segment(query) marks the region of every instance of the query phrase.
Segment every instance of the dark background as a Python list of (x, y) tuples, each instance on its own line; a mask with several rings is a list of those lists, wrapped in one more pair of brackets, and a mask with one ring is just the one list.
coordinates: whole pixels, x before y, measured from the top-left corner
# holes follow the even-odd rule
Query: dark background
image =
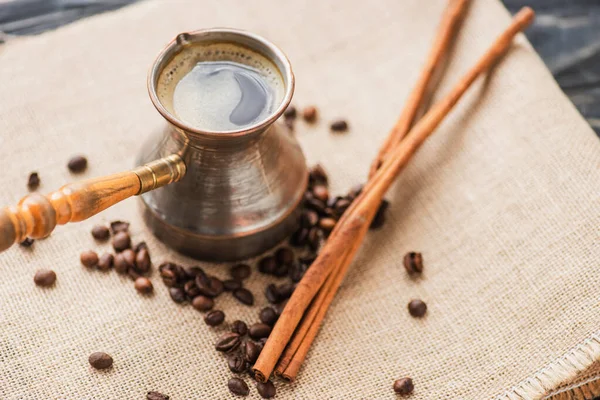
[[(527, 32), (527, 36), (542, 57), (560, 85), (597, 133), (600, 135), (600, 0), (502, 0), (513, 13), (526, 4), (536, 10), (537, 16), (535, 23)], [(0, 0), (0, 40), (10, 40), (10, 35), (30, 35), (37, 34), (94, 14), (116, 9), (140, 0)]]

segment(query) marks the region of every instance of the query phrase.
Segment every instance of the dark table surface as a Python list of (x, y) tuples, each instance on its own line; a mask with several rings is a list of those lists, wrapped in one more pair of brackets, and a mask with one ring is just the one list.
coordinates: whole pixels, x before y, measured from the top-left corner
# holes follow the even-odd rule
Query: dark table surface
[[(600, 0), (502, 0), (512, 13), (526, 4), (537, 10), (537, 17), (535, 23), (527, 32), (528, 37), (547, 65), (562, 88), (593, 128), (600, 136), (600, 33)], [(34, 35), (98, 13), (116, 9), (140, 0), (0, 0), (0, 40), (10, 40), (10, 35)]]

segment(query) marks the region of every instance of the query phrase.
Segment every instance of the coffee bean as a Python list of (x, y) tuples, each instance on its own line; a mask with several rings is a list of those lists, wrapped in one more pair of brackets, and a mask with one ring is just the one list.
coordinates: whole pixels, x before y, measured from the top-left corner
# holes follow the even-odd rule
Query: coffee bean
[(249, 336), (255, 340), (268, 337), (271, 332), (271, 328), (269, 325), (262, 323), (255, 323), (249, 327)]
[(217, 310), (212, 310), (205, 314), (204, 319), (205, 323), (210, 326), (217, 326), (224, 322), (225, 318), (225, 315), (223, 311)]
[(240, 335), (240, 336), (244, 336), (248, 332), (248, 328), (246, 323), (240, 320), (237, 320), (233, 322), (231, 327), (231, 331)]
[(295, 283), (299, 282), (302, 278), (303, 277), (306, 270), (306, 269), (305, 265), (299, 262), (295, 262), (290, 268), (289, 275), (291, 280)]
[(152, 283), (148, 278), (144, 277), (139, 277), (135, 280), (134, 285), (135, 289), (139, 292), (144, 294), (148, 294), (152, 292), (153, 291), (153, 287)]
[(268, 301), (273, 304), (279, 303), (282, 299), (280, 299), (279, 294), (277, 290), (277, 288), (274, 284), (270, 284), (266, 287), (265, 292), (265, 296)]
[(169, 290), (169, 292), (170, 296), (174, 302), (178, 303), (182, 303), (186, 301), (186, 296), (184, 291), (182, 288), (172, 287)]
[(275, 270), (277, 267), (277, 263), (274, 257), (270, 256), (268, 256), (263, 258), (259, 261), (258, 268), (259, 272), (266, 274), (272, 274)]
[(393, 385), (393, 390), (397, 393), (403, 395), (407, 395), (412, 393), (414, 389), (414, 386), (411, 378), (403, 378), (395, 381)]
[(341, 216), (351, 204), (351, 201), (347, 199), (342, 198), (335, 203), (334, 209), (335, 213), (339, 216)]
[(230, 292), (241, 288), (242, 287), (242, 283), (238, 280), (230, 279), (223, 281), (224, 290)]
[(190, 279), (194, 279), (200, 276), (203, 280), (204, 278), (208, 279), (208, 278), (205, 272), (201, 267), (195, 266), (194, 267), (184, 268), (185, 273)]
[(207, 311), (213, 308), (214, 304), (214, 300), (212, 298), (200, 295), (195, 297), (194, 297), (192, 301), (192, 305), (196, 310), (201, 311)]
[(244, 357), (240, 354), (233, 354), (229, 356), (228, 356), (227, 360), (230, 371), (234, 373), (241, 373), (245, 371), (247, 367), (247, 363)]
[(140, 249), (135, 255), (135, 266), (137, 271), (141, 273), (146, 273), (150, 270), (151, 266), (151, 261), (148, 250), (144, 248)]
[(242, 379), (238, 378), (231, 378), (228, 382), (228, 387), (231, 393), (238, 396), (247, 396), (249, 393), (249, 389), (247, 385)]
[(116, 252), (120, 252), (131, 247), (131, 240), (129, 235), (125, 232), (117, 232), (113, 238), (112, 244), (114, 249)]
[(302, 115), (305, 121), (311, 123), (316, 121), (318, 112), (315, 106), (308, 106), (303, 109)]
[(284, 114), (283, 114), (286, 119), (295, 119), (297, 116), (297, 110), (293, 105), (289, 105), (284, 112)]
[(331, 123), (330, 128), (332, 131), (337, 132), (344, 132), (348, 130), (348, 125), (347, 121), (341, 119), (335, 121)]
[(370, 229), (378, 229), (382, 227), (385, 221), (386, 217), (385, 218), (386, 212), (389, 206), (389, 202), (388, 201), (384, 199), (380, 205), (370, 226)]
[(109, 354), (102, 352), (94, 352), (89, 356), (88, 360), (91, 366), (96, 369), (106, 369), (112, 366), (113, 362), (112, 358)]
[(277, 263), (281, 265), (289, 265), (293, 263), (294, 259), (294, 254), (292, 250), (286, 247), (283, 247), (278, 249), (275, 253), (275, 258)]
[(21, 242), (18, 244), (22, 247), (31, 247), (33, 245), (34, 241), (34, 239), (28, 238), (24, 238), (26, 239)]
[(245, 343), (244, 348), (244, 352), (245, 358), (248, 363), (253, 364), (257, 359), (260, 354), (262, 347), (254, 342), (248, 339)]
[(68, 163), (67, 166), (70, 171), (74, 173), (79, 173), (84, 171), (87, 167), (87, 160), (84, 156), (78, 155), (71, 158)]
[(418, 274), (422, 273), (423, 269), (423, 264), (422, 253), (410, 252), (404, 256), (403, 263), (406, 270), (409, 274)]
[(200, 295), (200, 291), (195, 282), (195, 281), (191, 280), (189, 281), (188, 281), (184, 284), (183, 289), (186, 295), (189, 299), (193, 299)]
[(310, 229), (304, 228), (300, 228), (290, 237), (290, 241), (289, 241), (291, 245), (297, 247), (301, 247), (305, 246), (307, 241), (309, 230)]
[(308, 233), (307, 242), (311, 250), (316, 251), (319, 249), (322, 236), (321, 235), (320, 229), (316, 227), (312, 227)]
[(163, 394), (155, 391), (152, 391), (147, 393), (146, 400), (168, 400), (170, 399), (169, 396)]
[(245, 264), (238, 264), (233, 266), (232, 266), (229, 271), (231, 278), (240, 281), (247, 279), (251, 274), (251, 268), (249, 265)]
[(145, 241), (143, 241), (139, 243), (134, 247), (134, 252), (138, 253), (140, 251), (143, 249), (144, 249), (148, 252), (149, 252), (148, 247)]
[(334, 228), (336, 224), (337, 223), (335, 219), (331, 218), (321, 218), (319, 221), (319, 227), (325, 231), (327, 232), (331, 232)]
[(328, 183), (328, 175), (325, 170), (320, 164), (317, 164), (311, 168), (309, 172), (309, 180), (311, 184), (318, 184), (327, 185)]
[(287, 304), (288, 300), (285, 300), (280, 303), (273, 306), (278, 315), (279, 316), (280, 316), (285, 308), (286, 304)]
[(427, 305), (422, 300), (416, 299), (412, 299), (408, 304), (408, 309), (411, 316), (416, 317), (423, 317), (425, 314), (427, 310)]
[(106, 226), (100, 225), (96, 225), (92, 228), (91, 233), (95, 240), (104, 241), (108, 239), (110, 235), (110, 231), (109, 230)]
[(91, 250), (87, 250), (89, 251), (85, 251), (80, 254), (80, 260), (81, 264), (89, 268), (95, 267), (98, 264), (99, 260), (97, 253)]
[(134, 268), (136, 256), (132, 249), (125, 249), (121, 254), (127, 265), (128, 269), (128, 270), (132, 270)]
[(248, 290), (244, 288), (240, 288), (233, 291), (233, 296), (240, 302), (246, 305), (250, 305), (250, 306), (254, 304), (254, 297), (252, 293)]
[(312, 210), (303, 210), (301, 217), (301, 226), (306, 228), (310, 228), (314, 226), (318, 223), (319, 219), (319, 214)]
[(129, 268), (127, 272), (127, 274), (134, 282), (139, 278), (142, 276), (142, 275), (137, 272), (134, 268)]
[(273, 383), (269, 380), (266, 382), (257, 382), (256, 386), (257, 390), (261, 397), (266, 399), (275, 397), (276, 393), (276, 389)]
[(316, 198), (312, 198), (305, 201), (305, 205), (316, 212), (320, 215), (321, 215), (325, 214), (326, 206), (324, 202)]
[[(222, 352), (229, 352), (236, 349), (240, 345), (241, 341), (240, 337), (238, 334), (231, 332), (226, 332), (220, 336), (215, 346), (216, 350)], [(211, 313), (207, 314), (208, 315)]]
[(54, 271), (47, 269), (40, 269), (35, 273), (34, 278), (34, 282), (37, 286), (44, 287), (49, 287), (55, 284), (56, 278), (56, 274)]
[(130, 265), (126, 259), (123, 253), (118, 253), (114, 258), (114, 267), (117, 273), (121, 274), (125, 274), (129, 271)]
[(37, 172), (33, 172), (29, 175), (27, 185), (29, 190), (32, 191), (36, 190), (39, 186), (40, 182), (40, 180), (39, 176)]
[(318, 185), (313, 186), (312, 191), (315, 198), (325, 203), (326, 206), (327, 201), (329, 198), (329, 191), (325, 185), (321, 184), (316, 184)]
[(266, 307), (260, 310), (259, 317), (260, 321), (270, 326), (274, 326), (278, 318), (278, 314), (277, 313), (273, 308), (269, 307)]
[(290, 266), (285, 264), (281, 264), (283, 265), (279, 265), (274, 272), (273, 275), (277, 277), (283, 277), (287, 276), (289, 272)]
[(103, 253), (99, 258), (98, 265), (97, 263), (97, 268), (102, 271), (106, 271), (110, 270), (113, 266), (114, 261), (114, 257), (112, 254), (108, 253)]
[(198, 275), (195, 280), (196, 284), (198, 287), (200, 294), (210, 297), (216, 297), (221, 294), (224, 290), (224, 286), (222, 282), (218, 278), (212, 277), (204, 279)]
[(111, 222), (110, 225), (112, 233), (115, 234), (119, 232), (128, 232), (130, 224), (129, 223), (124, 221), (117, 220)]
[(295, 284), (291, 283), (286, 283), (277, 287), (276, 289), (279, 299), (286, 299), (290, 297), (294, 291), (295, 289)]

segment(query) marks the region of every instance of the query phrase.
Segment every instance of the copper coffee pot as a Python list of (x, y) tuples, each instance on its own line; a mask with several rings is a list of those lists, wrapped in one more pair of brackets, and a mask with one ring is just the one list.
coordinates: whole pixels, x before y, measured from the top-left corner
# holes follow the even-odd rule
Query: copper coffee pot
[[(154, 62), (148, 77), (148, 89), (152, 102), (168, 123), (158, 137), (152, 138), (144, 147), (137, 161), (138, 167), (129, 171), (69, 184), (46, 196), (34, 193), (23, 198), (17, 206), (0, 209), (0, 252), (27, 238), (42, 238), (48, 236), (56, 226), (84, 220), (131, 196), (140, 195), (145, 222), (159, 239), (182, 253), (204, 260), (225, 261), (245, 258), (258, 254), (280, 242), (296, 228), (299, 208), (309, 178), (304, 156), (297, 142), (284, 125), (276, 122), (290, 103), (294, 88), (294, 77), (288, 59), (274, 44), (252, 33), (230, 29), (209, 29), (180, 34), (166, 46)], [(224, 133), (199, 130), (187, 125), (167, 110), (157, 96), (156, 87), (161, 71), (174, 56), (197, 42), (232, 43), (246, 47), (265, 56), (279, 69), (284, 82), (284, 97), (277, 109), (265, 119), (245, 129)]]

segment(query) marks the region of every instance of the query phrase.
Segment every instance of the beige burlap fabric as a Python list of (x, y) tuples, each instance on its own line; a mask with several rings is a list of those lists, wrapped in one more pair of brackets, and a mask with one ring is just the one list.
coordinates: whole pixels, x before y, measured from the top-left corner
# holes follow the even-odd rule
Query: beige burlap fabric
[[(296, 384), (277, 383), (279, 399), (393, 399), (392, 382), (400, 376), (413, 376), (416, 388), (412, 399), (505, 399), (538, 398), (600, 357), (600, 308), (598, 303), (600, 142), (559, 89), (523, 36), (490, 79), (479, 81), (410, 164), (388, 196), (392, 204), (385, 227), (370, 233), (329, 313)], [(83, 178), (129, 169), (142, 140), (163, 122), (146, 97), (145, 73), (161, 47), (180, 31), (219, 26), (246, 28), (271, 38), (287, 52), (297, 73), (296, 105), (317, 104), (322, 118), (313, 129), (299, 122), (297, 134), (311, 163), (321, 161), (330, 173), (334, 192), (342, 192), (364, 179), (371, 158), (397, 116), (426, 55), (444, 5), (444, 0), (374, 1), (145, 1), (120, 11), (83, 21), (38, 37), (16, 40), (0, 48), (0, 204), (15, 204), (26, 192), (27, 173), (40, 170), (43, 193), (74, 179), (64, 165), (75, 152), (88, 155), (91, 164)], [(148, 390), (160, 390), (176, 400), (230, 398), (225, 385), (231, 374), (213, 346), (217, 334), (227, 328), (209, 329), (195, 310), (173, 304), (155, 272), (156, 296), (141, 298), (126, 278), (82, 269), (77, 258), (80, 250), (97, 247), (88, 232), (93, 224), (117, 218), (131, 220), (134, 241), (148, 240), (155, 264), (171, 259), (190, 266), (195, 261), (176, 255), (153, 238), (139, 217), (136, 201), (132, 199), (86, 222), (58, 228), (52, 236), (27, 250), (16, 247), (0, 256), (0, 399), (142, 399)], [(474, 0), (439, 92), (446, 93), (510, 20), (498, 0)], [(227, 320), (256, 320), (257, 310), (266, 304), (260, 292), (268, 280), (255, 273), (248, 286), (258, 295), (255, 308), (239, 306), (227, 295), (218, 299), (217, 306), (227, 311)], [(404, 252), (422, 250), (427, 265), (422, 279), (410, 280), (401, 266)], [(35, 288), (31, 277), (39, 267), (56, 269), (59, 279), (54, 289)], [(114, 355), (112, 371), (92, 371), (86, 357), (98, 349)], [(419, 321), (408, 316), (406, 305), (411, 298), (422, 298), (430, 305), (427, 317)], [(351, 128), (348, 134), (330, 135), (327, 122), (338, 116), (348, 116)], [(210, 272), (225, 278), (223, 265), (201, 264)], [(253, 387), (250, 398), (259, 398)]]

